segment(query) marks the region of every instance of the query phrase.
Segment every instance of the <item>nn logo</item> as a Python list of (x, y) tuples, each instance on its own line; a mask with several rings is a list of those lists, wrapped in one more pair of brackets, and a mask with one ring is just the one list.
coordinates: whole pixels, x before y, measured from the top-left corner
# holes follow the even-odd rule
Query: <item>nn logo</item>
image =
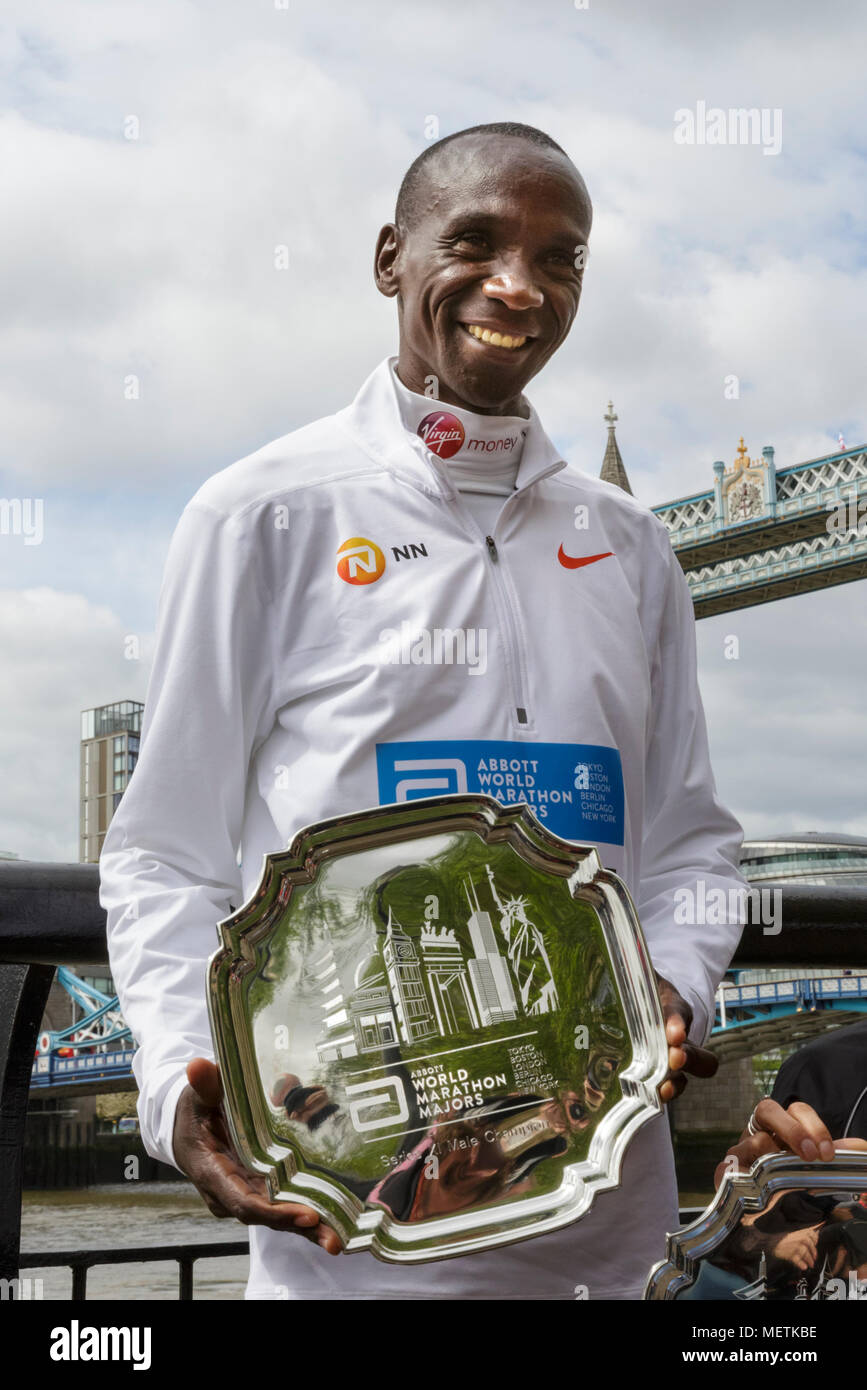
[(338, 550), (337, 573), (342, 580), (352, 585), (365, 585), (377, 581), (385, 571), (386, 561), (383, 552), (374, 542), (362, 537), (354, 537), (343, 543)]
[[(376, 582), (386, 570), (386, 559), (384, 553), (376, 543), (364, 537), (353, 537), (341, 545), (337, 553), (337, 573), (342, 580), (352, 585), (364, 585)], [(390, 547), (395, 562), (429, 556), (424, 543), (408, 543)]]

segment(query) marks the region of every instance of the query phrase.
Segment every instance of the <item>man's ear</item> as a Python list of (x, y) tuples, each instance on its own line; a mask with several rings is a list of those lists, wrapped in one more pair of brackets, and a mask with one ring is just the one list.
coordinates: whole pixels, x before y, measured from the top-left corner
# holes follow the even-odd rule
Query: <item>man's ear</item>
[(374, 277), (377, 288), (385, 297), (393, 297), (398, 294), (400, 286), (397, 271), (397, 265), (400, 249), (400, 234), (395, 224), (386, 224), (381, 230), (377, 239), (374, 266)]

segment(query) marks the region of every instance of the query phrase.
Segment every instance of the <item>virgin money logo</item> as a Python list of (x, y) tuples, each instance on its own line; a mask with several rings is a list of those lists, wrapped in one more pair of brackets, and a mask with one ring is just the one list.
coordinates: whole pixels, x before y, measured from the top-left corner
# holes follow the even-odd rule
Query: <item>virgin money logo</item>
[(430, 450), (442, 458), (451, 458), (462, 446), (466, 435), (461, 421), (451, 413), (435, 412), (426, 416), (419, 424), (417, 432)]

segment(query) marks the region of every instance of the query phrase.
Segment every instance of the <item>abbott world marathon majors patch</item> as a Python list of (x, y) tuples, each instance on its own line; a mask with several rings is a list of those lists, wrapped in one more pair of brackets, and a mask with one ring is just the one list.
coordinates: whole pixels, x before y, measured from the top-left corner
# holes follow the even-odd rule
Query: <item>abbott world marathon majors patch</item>
[(543, 825), (564, 839), (624, 846), (624, 785), (619, 750), (601, 745), (513, 742), (505, 740), (435, 740), (376, 744), (379, 802), (383, 804), (463, 792), (484, 793), (507, 805), (525, 801)]

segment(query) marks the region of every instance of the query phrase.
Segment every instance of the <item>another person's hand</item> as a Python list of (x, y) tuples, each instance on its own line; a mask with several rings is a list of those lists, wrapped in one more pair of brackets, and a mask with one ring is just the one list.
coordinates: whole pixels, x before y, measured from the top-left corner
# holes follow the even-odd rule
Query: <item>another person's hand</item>
[(769, 1252), (774, 1258), (791, 1264), (801, 1271), (809, 1270), (814, 1264), (817, 1258), (818, 1234), (824, 1223), (820, 1222), (813, 1226), (787, 1232), (774, 1243), (769, 1246)]
[(659, 1087), (659, 1094), (662, 1102), (669, 1102), (682, 1093), (687, 1083), (688, 1076), (703, 1078), (713, 1077), (718, 1068), (718, 1060), (713, 1053), (688, 1040), (688, 1032), (693, 1020), (693, 1010), (670, 982), (657, 974), (657, 984), (664, 1019), (669, 1058), (669, 1072)]
[[(730, 1148), (725, 1158), (718, 1166), (715, 1173), (715, 1187), (719, 1186), (726, 1173), (734, 1171), (746, 1172), (758, 1158), (766, 1154), (778, 1152), (793, 1152), (807, 1162), (832, 1160), (837, 1149), (851, 1149), (867, 1151), (867, 1141), (854, 1138), (833, 1140), (826, 1126), (817, 1113), (806, 1103), (795, 1101), (786, 1110), (771, 1098), (765, 1098), (758, 1103), (751, 1117), (754, 1133), (745, 1127), (738, 1143)], [(731, 1162), (732, 1157), (737, 1158), (737, 1169)]]
[(222, 1085), (218, 1067), (204, 1058), (196, 1058), (187, 1065), (188, 1085), (181, 1094), (177, 1106), (173, 1135), (173, 1148), (176, 1161), (194, 1184), (213, 1215), (219, 1218), (233, 1217), (246, 1225), (263, 1225), (274, 1230), (294, 1233), (314, 1242), (331, 1254), (339, 1254), (342, 1248), (338, 1235), (323, 1222), (316, 1211), (302, 1204), (269, 1201), (264, 1178), (250, 1173), (243, 1165), (232, 1144), (222, 1110)]

